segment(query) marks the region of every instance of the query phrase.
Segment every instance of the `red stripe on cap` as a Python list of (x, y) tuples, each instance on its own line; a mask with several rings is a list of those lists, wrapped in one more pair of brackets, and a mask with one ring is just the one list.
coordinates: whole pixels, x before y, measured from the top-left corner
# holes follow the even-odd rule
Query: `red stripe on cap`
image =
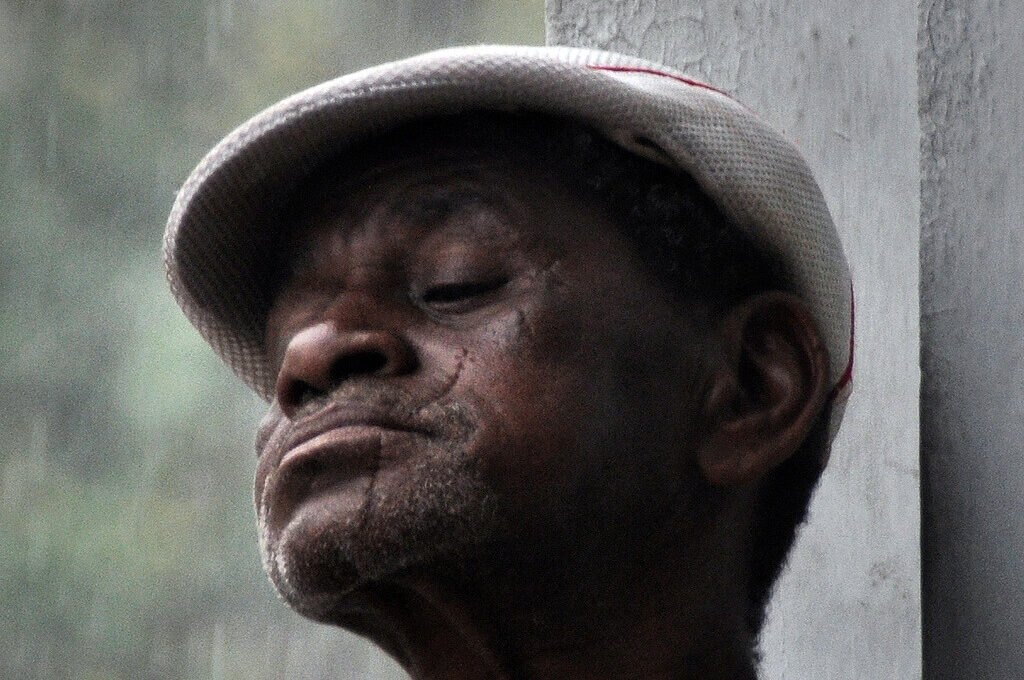
[(828, 401), (832, 401), (841, 391), (851, 383), (853, 375), (855, 338), (855, 304), (853, 286), (851, 281), (850, 291), (851, 297), (850, 312), (851, 316), (850, 323), (850, 335), (849, 358), (846, 368), (838, 383), (833, 388), (828, 397)]
[[(650, 68), (639, 67), (588, 65), (586, 66), (593, 70), (615, 72), (640, 73), (670, 78), (688, 85), (708, 90), (724, 96), (750, 111), (747, 106), (724, 91), (708, 84), (691, 78)], [(850, 307), (851, 321), (849, 351), (849, 359), (846, 367), (842, 375), (827, 397), (827, 401), (831, 402), (852, 382), (854, 361), (854, 354), (855, 308), (852, 281), (850, 288), (851, 296), (851, 303)]]
[(732, 100), (739, 102), (726, 92), (703, 82), (688, 77), (656, 70), (649, 68), (617, 66), (610, 66), (588, 65), (590, 69), (603, 71), (641, 73), (660, 76), (670, 78), (684, 83), (691, 86), (698, 87), (712, 91), (727, 97)]

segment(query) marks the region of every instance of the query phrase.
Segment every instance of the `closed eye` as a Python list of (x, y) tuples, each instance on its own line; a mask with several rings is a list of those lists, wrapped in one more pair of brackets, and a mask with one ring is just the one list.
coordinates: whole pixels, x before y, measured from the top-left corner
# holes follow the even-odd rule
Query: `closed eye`
[(442, 308), (455, 307), (480, 301), (489, 294), (498, 290), (506, 284), (506, 279), (494, 279), (492, 280), (456, 282), (432, 286), (425, 291), (422, 296), (423, 303), (429, 306)]

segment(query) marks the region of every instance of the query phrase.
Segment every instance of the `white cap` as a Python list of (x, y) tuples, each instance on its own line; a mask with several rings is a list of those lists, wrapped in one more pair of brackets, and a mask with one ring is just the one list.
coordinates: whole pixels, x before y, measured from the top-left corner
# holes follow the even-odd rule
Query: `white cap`
[(274, 227), (267, 218), (303, 178), (327, 160), (341, 157), (345, 148), (413, 119), (475, 111), (534, 112), (564, 117), (591, 128), (627, 150), (691, 175), (720, 209), (766, 253), (782, 261), (791, 279), (786, 286), (806, 302), (818, 322), (829, 352), (833, 434), (837, 429), (853, 373), (853, 304), (851, 280), (842, 247), (821, 191), (797, 149), (743, 105), (716, 89), (657, 64), (610, 52), (562, 47), (476, 46), (441, 50), (359, 71), (302, 91), (266, 109), (230, 133), (208, 153), (182, 186), (170, 215), (164, 241), (164, 257), (172, 292), (187, 316), (222, 359), (265, 400), (273, 395), (276, 376), (267, 359), (263, 339), (270, 292), (267, 287)]

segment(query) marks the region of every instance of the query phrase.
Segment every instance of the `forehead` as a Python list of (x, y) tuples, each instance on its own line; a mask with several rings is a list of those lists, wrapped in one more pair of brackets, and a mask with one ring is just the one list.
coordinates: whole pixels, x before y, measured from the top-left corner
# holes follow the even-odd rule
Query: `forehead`
[(352, 172), (342, 168), (330, 168), (314, 179), (303, 192), (293, 214), (299, 229), (316, 230), (328, 227), (347, 236), (369, 235), (382, 236), (444, 230), (485, 239), (493, 237), (542, 200), (543, 187), (527, 187), (523, 179), (498, 159), (461, 158), (451, 153), (444, 156), (420, 155), (387, 159), (378, 164)]
[(562, 182), (540, 153), (531, 150), (532, 143), (515, 146), (515, 129), (501, 129), (500, 142), (477, 135), (459, 136), (459, 120), (448, 122), (440, 131), (436, 125), (401, 130), (352, 151), (346, 160), (326, 166), (304, 183), (297, 192), (287, 219), (285, 256), (302, 261), (323, 250), (359, 247), (371, 241), (379, 247), (440, 239), (459, 239), (500, 247), (525, 240), (564, 240), (570, 233), (577, 240), (595, 237), (594, 230), (607, 230), (608, 221), (599, 206)]

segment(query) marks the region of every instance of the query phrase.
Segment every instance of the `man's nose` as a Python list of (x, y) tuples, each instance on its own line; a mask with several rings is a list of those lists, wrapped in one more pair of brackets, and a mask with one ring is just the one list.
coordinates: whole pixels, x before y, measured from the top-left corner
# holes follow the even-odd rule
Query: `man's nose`
[(321, 321), (298, 332), (288, 343), (276, 385), (276, 395), (279, 406), (287, 417), (293, 418), (299, 409), (311, 400), (328, 394), (349, 379), (361, 377), (386, 377), (402, 375), (414, 370), (417, 360), (414, 350), (404, 338), (394, 331), (360, 324), (355, 325), (340, 318), (326, 318)]

